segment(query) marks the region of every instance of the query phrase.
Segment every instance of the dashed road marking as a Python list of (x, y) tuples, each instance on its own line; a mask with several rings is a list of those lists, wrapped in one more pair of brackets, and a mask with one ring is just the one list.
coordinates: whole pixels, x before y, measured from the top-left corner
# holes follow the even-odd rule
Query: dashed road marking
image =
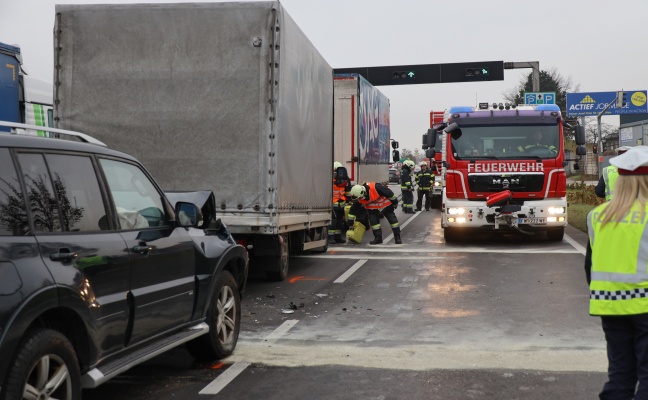
[(367, 259), (363, 259), (358, 261), (350, 268), (343, 274), (337, 279), (332, 283), (342, 283), (344, 282), (363, 265), (368, 261)]
[[(248, 367), (252, 363), (243, 361), (238, 361), (231, 366), (199, 392), (200, 395), (216, 395), (230, 383)], [(267, 342), (274, 343), (292, 328), (300, 320), (287, 320), (266, 337), (265, 341)]]
[(277, 328), (265, 338), (265, 342), (272, 343), (276, 342), (279, 339), (286, 333), (295, 325), (300, 321), (298, 320), (287, 320)]
[(251, 364), (248, 362), (238, 361), (231, 366), (198, 393), (201, 395), (213, 395), (217, 394), (231, 382)]
[[(408, 224), (421, 214), (421, 212), (418, 212), (409, 218), (403, 224), (399, 224), (401, 230), (405, 228)], [(385, 238), (383, 242), (385, 243), (389, 243), (393, 238), (393, 233), (392, 233)]]

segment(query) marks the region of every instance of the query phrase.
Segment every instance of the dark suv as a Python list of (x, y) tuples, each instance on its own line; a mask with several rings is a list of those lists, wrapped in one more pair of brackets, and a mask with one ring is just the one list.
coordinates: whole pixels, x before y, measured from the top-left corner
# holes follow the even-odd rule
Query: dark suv
[[(231, 355), (236, 345), (240, 327), (240, 299), (247, 279), (248, 251), (235, 243), (226, 228), (200, 205), (180, 200), (173, 205), (141, 164), (133, 157), (107, 148), (97, 141), (93, 144), (78, 142), (79, 134), (53, 129), (49, 135), (78, 137), (75, 141), (0, 132), (0, 399), (47, 398), (80, 399), (82, 387), (94, 387), (137, 364), (184, 343), (195, 358), (218, 359)], [(0, 122), (20, 132), (26, 125)]]

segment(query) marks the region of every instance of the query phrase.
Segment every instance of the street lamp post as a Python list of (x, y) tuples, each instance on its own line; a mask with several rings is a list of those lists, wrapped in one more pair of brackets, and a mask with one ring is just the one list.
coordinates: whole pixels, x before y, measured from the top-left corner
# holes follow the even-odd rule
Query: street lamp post
[[(599, 113), (597, 117), (598, 141), (598, 148), (602, 150), (603, 149), (602, 142), (602, 137), (601, 118), (606, 111), (614, 104), (616, 104), (618, 98), (618, 94), (617, 97), (611, 102)], [(599, 179), (602, 175), (602, 172), (601, 163), (600, 163), (597, 158), (598, 174)]]

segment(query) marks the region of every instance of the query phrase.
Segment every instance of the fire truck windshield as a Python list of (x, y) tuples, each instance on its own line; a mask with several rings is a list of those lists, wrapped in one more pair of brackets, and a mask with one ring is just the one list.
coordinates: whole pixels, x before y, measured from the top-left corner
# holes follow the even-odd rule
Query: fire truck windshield
[(498, 158), (530, 158), (551, 159), (556, 157), (561, 148), (559, 129), (558, 125), (526, 126), (519, 125), (505, 126), (467, 126), (461, 127), (462, 134), (459, 139), (452, 139), (453, 150), (454, 156), (461, 159)]

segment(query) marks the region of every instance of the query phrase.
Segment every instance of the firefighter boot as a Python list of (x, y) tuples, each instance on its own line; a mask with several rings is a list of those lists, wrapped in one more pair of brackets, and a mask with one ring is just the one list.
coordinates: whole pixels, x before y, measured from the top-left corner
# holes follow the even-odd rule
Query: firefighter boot
[(335, 233), (334, 238), (335, 243), (346, 243), (346, 241), (342, 236), (341, 234), (336, 234)]
[(397, 244), (402, 244), (402, 242), (401, 238), (400, 233), (394, 233), (394, 237), (396, 245)]
[(382, 234), (379, 230), (378, 232), (374, 231), (374, 240), (370, 241), (370, 245), (382, 244), (383, 242), (382, 238)]

